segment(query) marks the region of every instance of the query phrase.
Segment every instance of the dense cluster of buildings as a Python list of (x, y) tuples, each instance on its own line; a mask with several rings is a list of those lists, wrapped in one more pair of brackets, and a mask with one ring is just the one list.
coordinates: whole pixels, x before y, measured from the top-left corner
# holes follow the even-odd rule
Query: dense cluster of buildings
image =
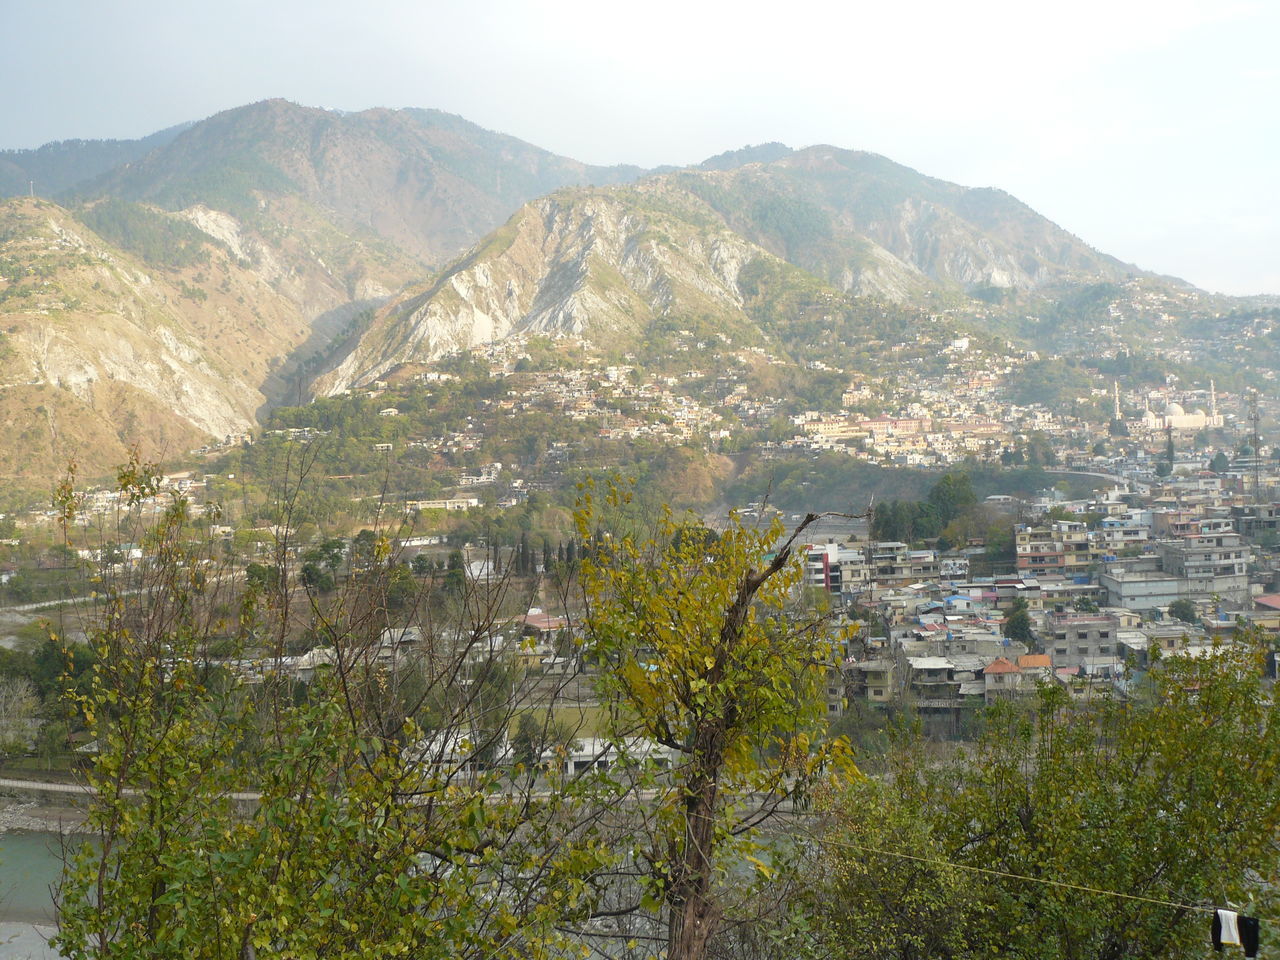
[(1002, 697), (1034, 693), (1042, 682), (1060, 683), (1075, 696), (1125, 695), (1155, 651), (1201, 656), (1245, 626), (1280, 632), (1280, 503), (1255, 503), (1223, 477), (1212, 483), (1206, 474), (1189, 492), (1179, 477), (1138, 490), (1121, 484), (1087, 500), (1067, 501), (1050, 493), (1020, 506), (1013, 523), (1014, 556), (994, 561), (980, 542), (939, 551), (899, 542), (858, 539), (812, 544), (806, 550), (805, 582), (838, 597), (860, 621), (859, 635), (849, 645), (841, 673), (828, 687), (828, 711), (834, 715), (862, 704), (912, 707), (936, 734), (961, 735), (973, 708)]

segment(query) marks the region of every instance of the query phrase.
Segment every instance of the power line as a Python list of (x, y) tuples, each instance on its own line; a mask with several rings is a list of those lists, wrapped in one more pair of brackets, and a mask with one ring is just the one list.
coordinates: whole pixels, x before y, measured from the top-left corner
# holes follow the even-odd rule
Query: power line
[(1016, 874), (1009, 872), (959, 863), (835, 840), (823, 840), (825, 844), (843, 847), (863, 852), (895, 857), (938, 866), (950, 867), (984, 874), (1095, 894), (1149, 903), (1169, 907), (1208, 913), (1215, 913), (1218, 908), (1210, 906), (1187, 904), (1097, 888), (1045, 878)]

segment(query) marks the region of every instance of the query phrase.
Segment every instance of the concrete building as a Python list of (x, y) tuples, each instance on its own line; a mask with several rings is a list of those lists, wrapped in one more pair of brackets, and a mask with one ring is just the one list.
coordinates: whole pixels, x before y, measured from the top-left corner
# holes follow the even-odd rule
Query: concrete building
[(1043, 645), (1055, 668), (1083, 668), (1089, 674), (1101, 672), (1099, 668), (1118, 665), (1123, 660), (1118, 637), (1120, 626), (1118, 618), (1104, 614), (1051, 614), (1046, 617)]
[(1016, 568), (1021, 575), (1034, 577), (1055, 574), (1071, 577), (1087, 575), (1093, 558), (1088, 529), (1084, 523), (1075, 521), (1055, 521), (1046, 525), (1033, 525), (1021, 524), (1015, 527)]

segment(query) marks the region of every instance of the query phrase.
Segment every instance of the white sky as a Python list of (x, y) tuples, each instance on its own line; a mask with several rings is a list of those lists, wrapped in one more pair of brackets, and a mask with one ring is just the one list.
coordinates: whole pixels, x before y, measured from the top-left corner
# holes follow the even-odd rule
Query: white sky
[(245, 103), (279, 95), (308, 105), (354, 110), (372, 106), (438, 107), (577, 159), (595, 163), (682, 164), (749, 143), (778, 139), (795, 147), (821, 142), (877, 152), (934, 176), (970, 185), (1002, 187), (1108, 254), (1230, 294), (1280, 293), (1280, 6), (1278, 0), (1030, 0), (789, 2), (669, 0), (521, 2), (510, 0), (365, 0), (224, 0), (196, 5), (172, 0), (0, 0), (0, 20), (8, 41), (0, 66), (0, 147), (32, 147), (53, 139), (137, 136)]

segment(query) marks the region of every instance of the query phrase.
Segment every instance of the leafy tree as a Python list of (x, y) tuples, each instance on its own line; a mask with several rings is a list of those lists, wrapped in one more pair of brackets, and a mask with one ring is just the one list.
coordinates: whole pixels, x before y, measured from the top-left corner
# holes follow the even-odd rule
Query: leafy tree
[(1200, 619), (1195, 602), (1186, 598), (1181, 598), (1172, 602), (1168, 608), (1169, 615), (1176, 619), (1186, 623), (1197, 623)]
[(978, 503), (969, 477), (966, 473), (951, 472), (942, 476), (929, 491), (928, 501), (934, 508), (940, 522), (944, 525), (962, 513), (974, 507)]
[[(478, 643), (496, 615), (490, 605), (423, 641), (435, 657), (421, 660), (411, 703), (399, 671), (378, 662), (381, 610), (391, 566), (375, 552), (349, 590), (312, 610), (307, 630), (332, 652), (332, 664), (301, 691), (292, 678), (269, 673), (250, 685), (207, 659), (211, 639), (224, 628), (227, 603), (240, 601), (233, 637), (238, 654), (250, 638), (284, 652), (298, 613), (255, 590), (240, 591), (238, 578), (217, 566), (212, 548), (187, 542), (184, 502), (175, 498), (156, 527), (129, 538), (146, 544), (149, 562), (139, 565), (135, 581), (110, 591), (104, 618), (89, 629), (95, 656), (90, 682), (66, 703), (100, 745), (88, 775), (87, 828), (93, 836), (69, 864), (61, 885), (56, 950), (78, 958), (243, 958), (257, 956), (420, 956), (486, 960), (564, 956), (569, 950), (557, 928), (588, 915), (595, 894), (591, 880), (607, 853), (597, 838), (574, 826), (572, 786), (538, 798), (482, 759), (497, 755), (514, 710), (506, 669)], [(141, 464), (124, 487), (129, 500), (155, 471)], [(251, 791), (256, 801), (248, 811), (237, 811), (233, 792)]]
[(1003, 635), (1009, 639), (1029, 644), (1033, 642), (1034, 638), (1031, 621), (1025, 600), (1018, 598), (1013, 603), (1002, 628)]
[(319, 593), (327, 593), (333, 590), (335, 586), (333, 574), (324, 567), (313, 561), (308, 561), (303, 564), (300, 571), (300, 579), (305, 587)]
[(558, 749), (566, 750), (571, 748), (575, 742), (577, 731), (567, 723), (557, 718), (553, 712), (547, 711), (540, 714), (530, 711), (521, 714), (512, 741), (512, 755), (514, 760), (528, 768), (538, 767), (546, 751)]
[(1215, 454), (1210, 463), (1209, 467), (1213, 472), (1221, 474), (1229, 468), (1229, 460), (1225, 452), (1220, 450)]
[(38, 756), (45, 761), (45, 770), (51, 770), (54, 758), (67, 750), (70, 727), (65, 721), (57, 720), (46, 720), (40, 727), (35, 740), (35, 749)]
[(246, 579), (249, 584), (261, 590), (276, 590), (280, 583), (280, 571), (278, 567), (266, 565), (258, 562), (251, 562), (246, 568)]
[[(587, 598), (585, 652), (602, 664), (601, 693), (614, 705), (614, 735), (622, 742), (637, 736), (671, 751), (678, 760), (670, 774), (646, 784), (654, 793), (651, 822), (634, 850), (646, 907), (659, 908), (669, 960), (701, 959), (726, 913), (727, 860), (752, 856), (756, 830), (781, 798), (799, 798), (825, 771), (849, 771), (845, 741), (818, 746), (815, 738), (826, 704), (822, 688), (834, 654), (816, 622), (789, 619), (789, 596), (801, 573), (791, 550), (816, 516), (811, 515), (786, 537), (778, 521), (765, 529), (750, 529), (735, 520), (717, 539), (698, 534), (667, 512), (649, 537), (618, 531), (583, 567), (583, 588)], [(576, 516), (579, 537), (598, 526), (589, 506)], [(626, 500), (615, 488), (604, 501), (609, 509)]]
[(1268, 645), (1255, 636), (1200, 660), (1173, 656), (1159, 661), (1132, 700), (1101, 698), (1079, 704), (1058, 686), (1045, 686), (1033, 704), (1002, 703), (988, 710), (986, 731), (976, 745), (941, 763), (909, 745), (894, 754), (892, 772), (877, 784), (860, 784), (833, 805), (833, 829), (818, 840), (821, 861), (810, 872), (819, 879), (811, 902), (829, 948), (846, 957), (1007, 957), (1031, 960), (1100, 960), (1202, 957), (1208, 935), (1207, 914), (1181, 906), (1252, 902), (1251, 912), (1268, 919), (1275, 914), (1268, 880), (1280, 864), (1273, 838), (1280, 825), (1280, 708), (1265, 689), (1262, 664)]
[(453, 550), (448, 554), (444, 584), (445, 591), (453, 596), (461, 596), (466, 590), (466, 576), (463, 556), (460, 550)]

